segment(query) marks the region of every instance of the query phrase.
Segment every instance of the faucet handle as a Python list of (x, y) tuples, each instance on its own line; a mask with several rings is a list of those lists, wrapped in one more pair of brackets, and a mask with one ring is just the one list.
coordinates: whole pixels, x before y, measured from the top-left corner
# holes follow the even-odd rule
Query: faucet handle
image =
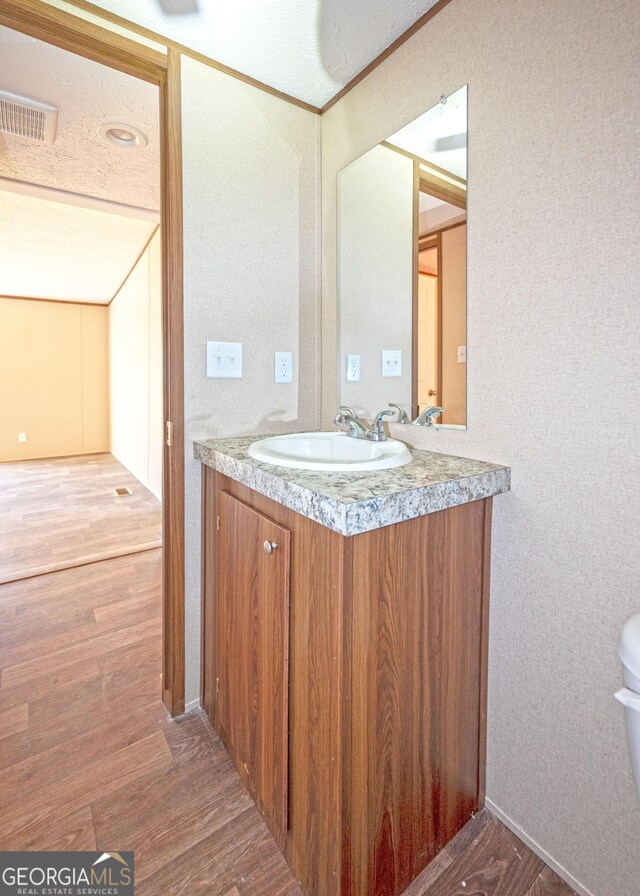
[(393, 416), (393, 411), (385, 409), (376, 414), (372, 421), (372, 427), (375, 426), (381, 425), (382, 418), (386, 416)]
[(340, 406), (339, 411), (350, 416), (355, 420), (359, 420), (358, 414), (349, 406)]
[(393, 403), (389, 403), (389, 408), (395, 408), (398, 413), (398, 417), (397, 422), (400, 424), (408, 424), (411, 422), (409, 417), (405, 409), (401, 405)]
[(371, 423), (370, 429), (368, 433), (369, 438), (380, 441), (386, 439), (386, 434), (382, 422), (382, 418), (386, 416), (393, 416), (393, 411), (385, 409), (375, 415)]

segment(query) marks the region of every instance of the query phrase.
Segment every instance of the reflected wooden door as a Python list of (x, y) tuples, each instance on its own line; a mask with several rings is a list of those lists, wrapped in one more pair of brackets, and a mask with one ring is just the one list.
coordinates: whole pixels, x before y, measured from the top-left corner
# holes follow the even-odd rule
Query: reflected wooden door
[(218, 726), (241, 776), (263, 814), (278, 844), (283, 848), (286, 840), (288, 795), (288, 709), (290, 532), (225, 492), (220, 492), (218, 541), (219, 557), (217, 600), (217, 693), (216, 714)]
[[(418, 285), (418, 313), (417, 317), (418, 335), (417, 343), (418, 347), (418, 370), (417, 397), (418, 413), (431, 405), (438, 405), (438, 288), (438, 278), (436, 274), (428, 273), (420, 271)], [(431, 250), (435, 254), (435, 249)]]

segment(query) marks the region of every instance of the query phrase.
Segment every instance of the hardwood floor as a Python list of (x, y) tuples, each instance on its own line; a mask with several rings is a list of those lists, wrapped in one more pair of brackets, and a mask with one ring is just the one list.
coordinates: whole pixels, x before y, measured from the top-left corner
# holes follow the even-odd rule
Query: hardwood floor
[[(31, 576), (161, 546), (161, 503), (109, 453), (76, 457), (0, 463), (0, 584)], [(120, 498), (113, 492), (116, 487), (127, 487), (133, 492)]]
[[(145, 896), (303, 896), (300, 889), (208, 720), (198, 711), (170, 720), (160, 698), (161, 640), (161, 552), (157, 549), (0, 585), (0, 850), (135, 850), (136, 894)], [(475, 817), (406, 891), (405, 896), (569, 896), (572, 892), (531, 851), (485, 810)]]

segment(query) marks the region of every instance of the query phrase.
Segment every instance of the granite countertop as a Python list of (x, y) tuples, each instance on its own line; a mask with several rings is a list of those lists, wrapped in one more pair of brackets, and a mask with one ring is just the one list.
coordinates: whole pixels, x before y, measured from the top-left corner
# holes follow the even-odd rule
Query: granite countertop
[(319, 472), (278, 467), (252, 459), (247, 454), (247, 449), (259, 436), (194, 441), (194, 457), (210, 467), (287, 507), (345, 536), (354, 535), (508, 491), (510, 487), (510, 468), (495, 464), (410, 448), (414, 460), (405, 466), (373, 472)]

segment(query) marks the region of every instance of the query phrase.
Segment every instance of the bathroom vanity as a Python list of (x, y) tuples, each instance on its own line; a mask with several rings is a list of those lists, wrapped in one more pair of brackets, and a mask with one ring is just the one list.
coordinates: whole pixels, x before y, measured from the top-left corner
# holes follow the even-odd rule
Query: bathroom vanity
[(319, 473), (271, 466), (247, 456), (251, 438), (196, 442), (194, 455), (203, 463), (203, 705), (303, 889), (312, 896), (397, 896), (483, 804), (489, 575), (492, 496), (509, 490), (509, 470), (501, 466), (417, 450), (407, 467), (366, 473)]

